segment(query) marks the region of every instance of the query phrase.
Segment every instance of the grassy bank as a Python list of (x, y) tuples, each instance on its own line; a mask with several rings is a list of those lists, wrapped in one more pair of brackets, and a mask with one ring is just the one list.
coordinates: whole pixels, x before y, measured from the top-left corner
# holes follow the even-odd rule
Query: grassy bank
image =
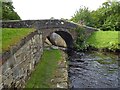
[(19, 41), (30, 33), (34, 31), (34, 29), (30, 28), (4, 28), (0, 29), (2, 30), (0, 33), (2, 33), (0, 36), (1, 39), (2, 37), (1, 41), (2, 39), (1, 43), (2, 42), (1, 46), (2, 44), (2, 50), (3, 52), (9, 49), (10, 47), (11, 46), (12, 46), (19, 42)]
[(120, 47), (117, 45), (120, 44), (120, 40), (119, 35), (120, 35), (120, 31), (98, 31), (93, 33), (92, 34), (87, 40), (87, 43), (88, 45), (98, 49), (108, 49), (113, 51), (119, 49), (120, 49)]
[(61, 51), (57, 50), (45, 50), (42, 57), (40, 61), (36, 67), (34, 72), (31, 74), (31, 78), (27, 81), (25, 89), (26, 88), (51, 88), (51, 80), (53, 76), (53, 74), (56, 70), (57, 64), (59, 60), (60, 60), (62, 55)]

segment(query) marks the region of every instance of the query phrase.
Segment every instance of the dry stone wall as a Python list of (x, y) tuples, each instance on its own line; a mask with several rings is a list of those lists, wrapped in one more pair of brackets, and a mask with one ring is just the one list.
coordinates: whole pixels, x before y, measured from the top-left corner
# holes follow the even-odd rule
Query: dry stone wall
[(19, 44), (13, 47), (8, 51), (4, 53), (3, 54), (2, 59), (2, 63), (0, 67), (1, 71), (2, 71), (0, 77), (1, 80), (0, 85), (1, 88), (13, 88), (15, 87), (20, 88), (24, 87), (25, 83), (25, 82), (29, 77), (31, 73), (34, 69), (36, 64), (38, 63), (43, 52), (42, 41), (42, 36), (39, 32), (35, 31), (36, 32), (31, 33), (31, 35), (29, 35), (22, 40), (21, 41)]

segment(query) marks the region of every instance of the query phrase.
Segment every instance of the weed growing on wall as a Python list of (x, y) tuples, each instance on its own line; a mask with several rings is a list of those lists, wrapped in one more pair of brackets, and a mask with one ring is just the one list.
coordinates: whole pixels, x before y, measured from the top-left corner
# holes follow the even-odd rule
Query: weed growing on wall
[(74, 48), (78, 50), (82, 50), (87, 49), (88, 45), (86, 42), (85, 31), (84, 27), (79, 27), (75, 29), (77, 31), (78, 35), (77, 39), (74, 44)]

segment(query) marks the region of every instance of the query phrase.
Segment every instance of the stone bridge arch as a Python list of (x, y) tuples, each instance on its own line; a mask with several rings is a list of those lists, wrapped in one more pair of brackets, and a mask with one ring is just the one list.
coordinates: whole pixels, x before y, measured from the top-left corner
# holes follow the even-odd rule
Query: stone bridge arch
[(43, 38), (43, 42), (45, 42), (46, 38), (52, 34), (52, 33), (56, 33), (56, 34), (60, 35), (65, 42), (68, 48), (72, 48), (73, 46), (73, 44), (77, 37), (77, 35), (76, 31), (71, 30), (73, 29), (69, 30), (71, 29), (58, 28), (55, 28), (51, 29), (44, 29), (39, 31), (42, 33)]
[[(62, 36), (66, 42), (67, 44), (71, 44), (68, 46), (71, 47), (72, 45), (72, 43), (70, 43), (68, 38), (71, 35), (72, 39), (71, 40), (73, 39), (73, 42), (75, 42), (77, 38), (78, 34), (76, 30), (75, 32), (75, 29), (81, 26), (77, 24), (66, 20), (56, 19), (46, 19), (44, 20), (22, 20), (18, 21), (20, 20), (16, 21), (17, 20), (13, 21), (6, 21), (2, 22), (2, 27), (5, 28), (3, 27), (8, 28), (37, 28), (35, 29), (39, 31), (38, 32), (42, 34), (42, 38), (44, 42), (46, 38), (49, 34), (50, 36), (50, 33), (55, 32), (56, 32)], [(97, 31), (97, 29), (89, 27), (84, 25), (84, 27), (82, 24), (82, 26), (85, 30), (85, 37), (89, 37), (90, 36), (92, 32)], [(64, 33), (65, 35), (62, 34)], [(68, 35), (69, 33), (70, 35)], [(66, 37), (67, 35), (68, 37)], [(68, 33), (65, 33), (66, 32)], [(68, 42), (67, 40), (68, 39)]]
[(73, 37), (69, 32), (63, 31), (55, 31), (55, 33), (56, 33), (62, 37), (66, 43), (66, 44), (68, 48), (72, 48), (73, 47), (73, 43), (74, 43)]

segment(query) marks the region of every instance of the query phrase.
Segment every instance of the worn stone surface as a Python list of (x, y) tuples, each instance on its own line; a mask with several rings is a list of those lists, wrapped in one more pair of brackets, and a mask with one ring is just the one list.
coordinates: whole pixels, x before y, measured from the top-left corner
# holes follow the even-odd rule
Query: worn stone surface
[(2, 71), (2, 75), (1, 75), (0, 74), (0, 78), (1, 80), (1, 76), (2, 76), (2, 82), (0, 82), (0, 86), (3, 87), (8, 87), (6, 88), (15, 87), (20, 88), (24, 86), (25, 85), (25, 81), (29, 78), (29, 76), (34, 69), (35, 66), (39, 61), (43, 51), (42, 42), (42, 35), (40, 34), (36, 34), (32, 37), (30, 37), (32, 38), (28, 40), (30, 41), (28, 41), (22, 46), (21, 47), (21, 48), (14, 53), (12, 53), (12, 49), (13, 50), (12, 48), (10, 55), (11, 53), (11, 57), (6, 60), (1, 67)]
[(51, 42), (57, 46), (67, 47), (66, 43), (63, 38), (59, 35), (55, 33), (52, 33), (50, 36), (50, 38)]
[(52, 86), (52, 88), (66, 88), (67, 90), (68, 86), (68, 72), (67, 70), (68, 68), (67, 62), (66, 59), (67, 61), (66, 57), (67, 57), (65, 53), (63, 51), (63, 54), (61, 55), (63, 55), (61, 60), (58, 62), (58, 66), (56, 71), (54, 72), (54, 76), (51, 80)]
[(52, 44), (48, 39), (49, 38), (46, 38), (45, 43), (46, 44), (49, 46), (53, 45)]
[(60, 27), (66, 28), (73, 29), (71, 28), (76, 28), (78, 25), (74, 23), (66, 21), (67, 20), (53, 19), (47, 19), (45, 20), (22, 20), (8, 21), (3, 21), (2, 23), (2, 27), (7, 28), (26, 28), (37, 27), (35, 26), (39, 27), (36, 29), (40, 28), (38, 29), (44, 29), (56, 27), (54, 28), (62, 28)]

